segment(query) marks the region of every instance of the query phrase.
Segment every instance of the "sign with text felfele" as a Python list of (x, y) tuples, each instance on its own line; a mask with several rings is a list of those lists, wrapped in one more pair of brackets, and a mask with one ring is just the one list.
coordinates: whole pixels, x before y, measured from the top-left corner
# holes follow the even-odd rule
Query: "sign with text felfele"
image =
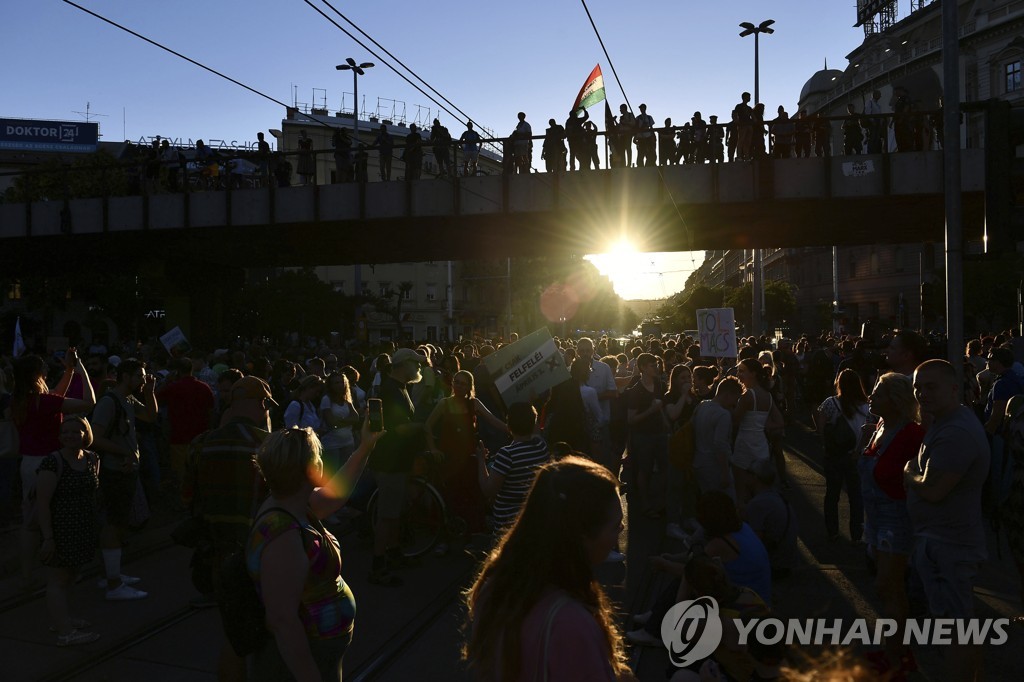
[(492, 378), (506, 406), (519, 402), (529, 401), (532, 395), (537, 395), (570, 378), (564, 360), (547, 328), (542, 328), (499, 350), (483, 359), (483, 364)]
[(711, 309), (698, 309), (696, 313), (699, 333), (699, 341), (702, 357), (737, 357), (737, 349), (734, 308), (713, 308)]

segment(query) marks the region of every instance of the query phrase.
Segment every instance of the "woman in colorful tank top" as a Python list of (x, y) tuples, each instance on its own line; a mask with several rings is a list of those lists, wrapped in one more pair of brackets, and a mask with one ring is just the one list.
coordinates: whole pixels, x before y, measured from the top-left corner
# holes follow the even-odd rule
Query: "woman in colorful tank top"
[(361, 444), (333, 478), (324, 481), (320, 441), (311, 429), (293, 428), (275, 432), (264, 441), (255, 461), (271, 492), (258, 513), (247, 543), (246, 562), (266, 611), (266, 625), (272, 637), (251, 661), (249, 680), (278, 680), (303, 679), (341, 680), (341, 661), (353, 634), (356, 607), (353, 594), (341, 576), (341, 557), (338, 541), (320, 522), (344, 505), (381, 433), (371, 432), (364, 421)]

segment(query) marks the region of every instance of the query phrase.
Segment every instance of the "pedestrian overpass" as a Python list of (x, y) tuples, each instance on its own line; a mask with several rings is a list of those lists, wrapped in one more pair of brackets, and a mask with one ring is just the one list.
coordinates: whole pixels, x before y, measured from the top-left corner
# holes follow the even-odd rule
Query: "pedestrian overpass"
[[(137, 256), (223, 258), (247, 267), (476, 259), (556, 253), (596, 253), (625, 237), (642, 252), (739, 248), (790, 247), (941, 241), (944, 233), (943, 157), (940, 151), (885, 154), (584, 171), (561, 174), (544, 173), (161, 194), (0, 205), (0, 269), (13, 274), (40, 268), (88, 269), (98, 259), (128, 264)], [(985, 150), (962, 149), (962, 180), (965, 240), (981, 240), (985, 224)]]

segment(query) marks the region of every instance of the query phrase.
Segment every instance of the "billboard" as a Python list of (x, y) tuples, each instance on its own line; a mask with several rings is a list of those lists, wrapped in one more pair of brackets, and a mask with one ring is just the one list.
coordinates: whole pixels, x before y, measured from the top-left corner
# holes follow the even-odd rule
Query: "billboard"
[(0, 118), (0, 149), (27, 151), (79, 152), (88, 153), (96, 151), (99, 134), (98, 123), (30, 120)]
[(854, 26), (859, 26), (872, 21), (874, 17), (881, 13), (884, 8), (895, 3), (896, 0), (858, 0), (857, 5), (857, 22)]

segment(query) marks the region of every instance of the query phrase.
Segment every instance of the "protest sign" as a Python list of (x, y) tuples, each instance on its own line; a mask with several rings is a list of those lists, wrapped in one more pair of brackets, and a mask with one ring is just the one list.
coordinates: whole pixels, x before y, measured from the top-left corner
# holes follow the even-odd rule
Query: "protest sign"
[(737, 357), (734, 308), (714, 308), (712, 309), (700, 309), (696, 311), (699, 334), (699, 341), (702, 357)]
[(529, 335), (512, 344), (503, 347), (483, 360), (484, 366), (493, 380), (506, 406), (519, 402), (529, 401), (532, 395), (538, 395), (544, 391), (567, 380), (570, 376), (563, 359), (548, 330), (544, 328)]
[(191, 347), (180, 327), (176, 326), (171, 330), (160, 337), (160, 341), (168, 352), (172, 357), (178, 357), (190, 351)]

